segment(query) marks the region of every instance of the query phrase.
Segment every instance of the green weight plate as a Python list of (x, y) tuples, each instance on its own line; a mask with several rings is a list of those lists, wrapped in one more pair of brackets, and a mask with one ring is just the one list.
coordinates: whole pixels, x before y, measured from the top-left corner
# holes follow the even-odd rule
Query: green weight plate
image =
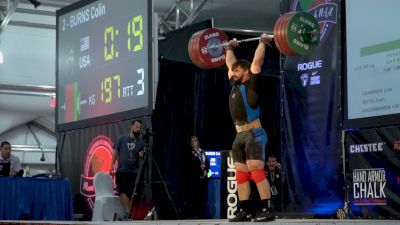
[(320, 34), (320, 30), (318, 22), (312, 15), (306, 12), (297, 12), (288, 20), (285, 32), (286, 41), (288, 45), (289, 49), (298, 55), (308, 55), (312, 53), (319, 43)]

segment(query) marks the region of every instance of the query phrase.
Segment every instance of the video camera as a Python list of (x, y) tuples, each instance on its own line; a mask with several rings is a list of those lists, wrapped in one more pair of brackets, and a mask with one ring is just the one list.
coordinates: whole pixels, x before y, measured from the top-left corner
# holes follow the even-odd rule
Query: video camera
[(144, 139), (147, 143), (150, 139), (150, 137), (155, 135), (155, 133), (148, 128), (147, 130), (146, 128), (142, 135), (143, 141)]

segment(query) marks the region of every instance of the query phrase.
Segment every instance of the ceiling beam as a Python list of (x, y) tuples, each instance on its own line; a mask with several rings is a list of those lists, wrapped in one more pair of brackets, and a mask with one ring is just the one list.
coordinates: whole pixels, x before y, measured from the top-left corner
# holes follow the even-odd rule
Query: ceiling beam
[(183, 23), (180, 27), (182, 28), (186, 26), (190, 25), (197, 16), (203, 7), (207, 2), (207, 0), (202, 0), (197, 7), (193, 10), (189, 16)]
[[(62, 8), (71, 4), (73, 3), (71, 2), (56, 0), (39, 0), (41, 3), (39, 7), (42, 6), (53, 7), (58, 8)], [(31, 3), (27, 0), (25, 0), (23, 1), (30, 4)]]
[(11, 21), (10, 20), (9, 25), (18, 26), (28, 27), (44, 29), (49, 29), (54, 30), (56, 29), (56, 25), (47, 24), (39, 23), (35, 23), (23, 21)]
[(36, 85), (25, 85), (5, 84), (0, 84), (0, 94), (16, 95), (33, 96), (42, 96), (46, 97), (50, 96), (51, 97), (56, 95), (54, 86)]
[(0, 30), (0, 35), (4, 30), (6, 26), (7, 26), (10, 21), (12, 15), (16, 9), (20, 1), (21, 0), (14, 0), (10, 8), (8, 9), (7, 14), (3, 20), (1, 21)]
[[(22, 8), (18, 8), (14, 11), (17, 13), (23, 13), (36, 15), (49, 16), (56, 16), (56, 13), (52, 11), (43, 10), (31, 9)], [(0, 5), (0, 9), (1, 9), (5, 11), (7, 10), (7, 6)]]
[(55, 86), (41, 85), (30, 85), (12, 84), (1, 84), (0, 82), (0, 90), (6, 90), (23, 91), (40, 92), (44, 92), (51, 93), (55, 92)]
[(0, 95), (9, 95), (24, 96), (41, 97), (51, 97), (55, 96), (55, 93), (44, 93), (32, 92), (20, 91), (16, 91), (0, 90)]
[(35, 121), (34, 119), (33, 121), (29, 122), (31, 125), (37, 128), (46, 132), (54, 137), (56, 137), (56, 133), (52, 130)]

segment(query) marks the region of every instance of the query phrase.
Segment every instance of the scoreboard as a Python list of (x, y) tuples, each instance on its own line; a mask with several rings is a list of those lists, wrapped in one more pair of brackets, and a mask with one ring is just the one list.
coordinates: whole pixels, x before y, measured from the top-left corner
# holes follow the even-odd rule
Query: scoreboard
[(57, 91), (56, 118), (57, 131), (62, 131), (107, 123), (118, 120), (122, 120), (151, 114), (152, 104), (152, 8), (151, 1), (145, 0), (88, 0), (81, 1), (56, 11), (57, 24), (56, 37), (56, 87)]

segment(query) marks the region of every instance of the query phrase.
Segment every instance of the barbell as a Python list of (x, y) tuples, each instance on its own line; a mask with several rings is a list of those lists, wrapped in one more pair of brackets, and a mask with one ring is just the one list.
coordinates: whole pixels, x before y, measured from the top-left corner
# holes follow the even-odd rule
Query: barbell
[[(287, 56), (304, 55), (310, 55), (319, 44), (320, 36), (320, 28), (317, 20), (310, 14), (306, 12), (289, 12), (280, 16), (274, 25), (274, 34), (270, 35), (279, 51)], [(229, 41), (227, 35), (221, 30), (214, 28), (210, 28), (198, 31), (191, 36), (188, 45), (188, 54), (194, 64), (201, 68), (207, 69), (219, 67), (225, 64), (225, 52), (224, 47), (227, 46)], [(256, 41), (260, 40), (260, 37), (254, 37), (240, 40), (237, 43)]]

